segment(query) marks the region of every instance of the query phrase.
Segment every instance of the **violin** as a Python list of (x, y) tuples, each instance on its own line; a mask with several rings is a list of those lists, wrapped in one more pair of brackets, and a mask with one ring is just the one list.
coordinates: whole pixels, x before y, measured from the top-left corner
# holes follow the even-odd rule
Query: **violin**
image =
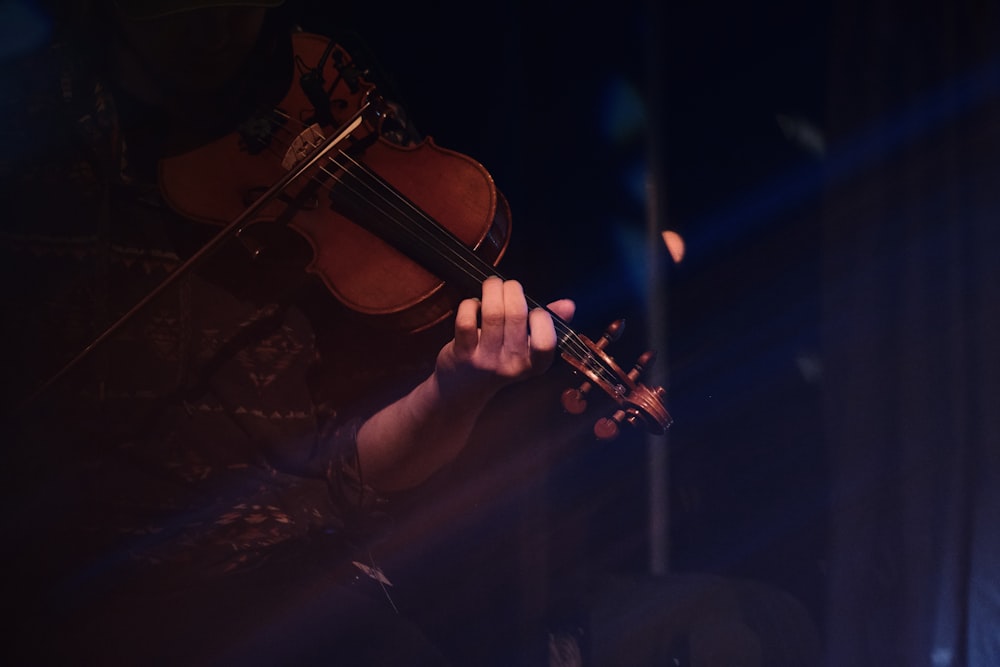
[[(446, 319), (461, 298), (475, 293), (486, 276), (501, 276), (496, 268), (508, 245), (511, 223), (510, 207), (485, 168), (474, 159), (436, 145), (430, 137), (407, 146), (389, 138), (403, 126), (396, 109), (383, 99), (347, 52), (328, 38), (308, 33), (292, 34), (293, 84), (278, 105), (252, 116), (235, 131), (188, 152), (166, 157), (159, 164), (159, 180), (166, 204), (190, 220), (223, 226), (223, 230), (169, 276), (167, 283), (233, 235), (239, 236), (250, 225), (266, 221), (285, 225), (306, 238), (313, 253), (306, 270), (317, 277), (345, 307), (374, 319), (379, 324), (415, 333)], [(612, 398), (617, 406), (612, 415), (595, 422), (594, 434), (603, 440), (616, 437), (621, 423), (640, 424), (652, 433), (663, 433), (672, 420), (664, 405), (664, 389), (644, 386), (638, 379), (655, 357), (648, 351), (625, 373), (604, 349), (621, 335), (623, 320), (611, 324), (597, 343), (577, 333), (553, 313), (561, 358), (584, 377), (581, 385), (564, 391), (561, 405), (571, 414), (583, 414), (594, 386)], [(80, 355), (84, 355), (163, 289), (163, 284), (136, 305)], [(529, 297), (529, 307), (542, 307)]]

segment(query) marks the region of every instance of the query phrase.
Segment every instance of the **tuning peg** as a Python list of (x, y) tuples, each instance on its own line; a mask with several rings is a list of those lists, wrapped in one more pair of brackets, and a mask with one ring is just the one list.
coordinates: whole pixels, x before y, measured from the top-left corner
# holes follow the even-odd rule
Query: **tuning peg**
[(611, 440), (616, 438), (620, 431), (620, 425), (623, 421), (634, 427), (638, 422), (641, 414), (634, 408), (630, 408), (625, 410), (617, 410), (611, 417), (603, 418), (595, 422), (593, 431), (597, 438), (603, 440)]
[(602, 336), (595, 344), (598, 349), (604, 349), (609, 343), (617, 341), (620, 338), (624, 331), (625, 323), (625, 319), (620, 319), (611, 323), (602, 335)]
[(571, 388), (567, 389), (562, 393), (561, 400), (564, 409), (569, 413), (575, 415), (581, 414), (586, 411), (587, 403), (586, 395), (591, 389), (592, 385), (588, 380), (581, 384), (579, 388)]
[(618, 410), (609, 418), (607, 417), (600, 419), (594, 424), (593, 431), (596, 437), (601, 440), (611, 440), (616, 439), (619, 433), (619, 425), (624, 418), (626, 413), (622, 410)]
[(655, 362), (656, 354), (652, 349), (642, 354), (637, 360), (628, 374), (628, 376), (633, 382), (637, 380), (644, 370), (650, 367)]

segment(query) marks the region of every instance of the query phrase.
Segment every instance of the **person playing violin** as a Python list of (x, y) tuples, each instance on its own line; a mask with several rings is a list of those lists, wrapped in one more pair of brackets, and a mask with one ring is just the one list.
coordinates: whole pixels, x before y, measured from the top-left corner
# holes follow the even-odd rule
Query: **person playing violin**
[[(250, 108), (279, 99), (284, 90), (295, 7), (275, 0), (98, 0), (54, 3), (38, 21), (52, 20), (52, 42), (4, 56), (4, 145), (0, 157), (2, 205), (4, 424), (4, 594), (16, 632), (6, 647), (24, 664), (447, 664), (447, 656), (394, 611), (386, 580), (368, 547), (395, 513), (420, 497), (415, 492), (461, 452), (479, 415), (501, 389), (545, 372), (553, 361), (558, 337), (549, 310), (529, 307), (519, 282), (487, 277), (476, 297), (460, 300), (446, 324), (408, 335), (375, 327), (336, 301), (303, 267), (308, 260), (304, 241), (277, 223), (253, 240), (232, 238), (170, 285), (50, 387), (43, 383), (220, 231), (176, 214), (165, 202), (156, 171), (164, 156), (181, 154), (236, 129)], [(420, 137), (407, 123), (397, 123), (392, 139), (406, 144)], [(564, 298), (547, 307), (569, 321), (575, 304)]]

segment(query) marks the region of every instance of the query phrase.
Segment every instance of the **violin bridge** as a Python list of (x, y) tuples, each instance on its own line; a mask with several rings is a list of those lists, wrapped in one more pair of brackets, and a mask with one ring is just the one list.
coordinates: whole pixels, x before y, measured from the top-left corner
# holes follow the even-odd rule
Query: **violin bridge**
[(291, 143), (284, 156), (282, 163), (283, 168), (290, 170), (300, 161), (310, 155), (313, 150), (324, 141), (325, 137), (319, 124), (312, 124), (304, 129)]

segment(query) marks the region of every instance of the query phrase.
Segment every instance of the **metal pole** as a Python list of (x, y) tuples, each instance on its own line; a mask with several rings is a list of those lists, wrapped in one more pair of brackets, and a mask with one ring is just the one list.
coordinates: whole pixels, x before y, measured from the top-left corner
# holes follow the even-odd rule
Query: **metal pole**
[[(647, 162), (646, 193), (647, 300), (648, 340), (657, 352), (657, 361), (650, 370), (649, 385), (668, 388), (666, 307), (667, 303), (666, 276), (664, 269), (664, 244), (661, 231), (665, 230), (662, 193), (663, 167), (660, 157), (662, 104), (661, 96), (663, 83), (660, 73), (660, 0), (647, 0), (646, 69), (647, 122), (646, 135), (646, 158)], [(669, 464), (667, 434), (647, 436), (649, 570), (652, 575), (664, 575), (670, 568), (669, 509)]]

